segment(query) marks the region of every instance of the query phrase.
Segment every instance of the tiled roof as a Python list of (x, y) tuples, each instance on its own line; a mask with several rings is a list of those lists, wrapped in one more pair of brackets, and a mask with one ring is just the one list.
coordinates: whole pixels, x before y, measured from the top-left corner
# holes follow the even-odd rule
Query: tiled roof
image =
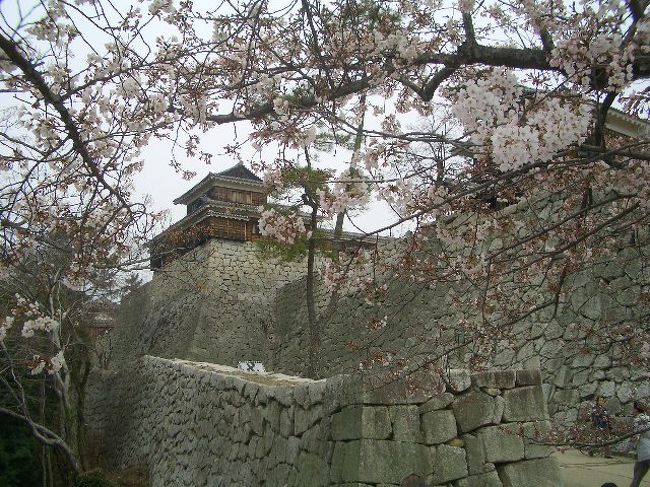
[(261, 183), (263, 181), (251, 171), (247, 168), (241, 163), (238, 164), (230, 168), (216, 174), (217, 176), (228, 177), (247, 180), (253, 181)]

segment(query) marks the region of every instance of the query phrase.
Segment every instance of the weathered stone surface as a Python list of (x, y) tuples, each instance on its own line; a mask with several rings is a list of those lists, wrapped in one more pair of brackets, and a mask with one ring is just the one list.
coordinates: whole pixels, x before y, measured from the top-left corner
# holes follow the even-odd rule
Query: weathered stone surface
[(444, 409), (454, 401), (454, 395), (450, 393), (445, 392), (445, 393), (438, 394), (433, 397), (429, 400), (423, 404), (419, 406), (420, 415), (434, 410)]
[[(458, 428), (463, 433), (471, 431), (483, 425), (491, 424), (495, 415), (495, 399), (492, 397), (480, 391), (471, 391), (458, 397), (452, 405)], [(514, 397), (512, 402), (514, 408), (518, 403)]]
[(300, 407), (296, 407), (294, 411), (294, 432), (296, 435), (300, 435), (323, 417), (323, 411), (321, 405), (317, 405), (305, 410)]
[(472, 475), (484, 473), (484, 465), (486, 462), (486, 456), (483, 440), (475, 435), (467, 434), (462, 436), (462, 438), (465, 444), (466, 456), (469, 474)]
[(523, 423), (523, 439), (526, 459), (545, 458), (551, 455), (554, 450), (552, 447), (541, 444), (539, 443), (545, 441), (544, 435), (550, 431), (550, 421), (538, 421), (538, 422)]
[(504, 487), (557, 487), (562, 485), (559, 468), (557, 462), (554, 458), (531, 460), (521, 462), (506, 464), (497, 467), (497, 471)]
[(486, 473), (477, 475), (471, 475), (463, 479), (458, 480), (453, 483), (454, 487), (504, 487), (496, 471)]
[(296, 485), (324, 486), (329, 485), (329, 466), (325, 460), (321, 457), (303, 452), (301, 453), (297, 463), (300, 467), (296, 479)]
[(421, 421), (424, 443), (430, 445), (443, 443), (457, 436), (457, 430), (455, 417), (451, 410), (438, 410), (422, 414)]
[(505, 409), (505, 399), (500, 396), (496, 396), (495, 401), (494, 414), (492, 422), (494, 424), (500, 424), (502, 420)]
[(399, 484), (406, 476), (413, 474), (424, 476), (431, 470), (428, 448), (419, 444), (381, 440), (356, 440), (348, 442), (336, 442), (330, 474), (331, 481), (338, 483), (354, 482)]
[(386, 407), (374, 406), (364, 406), (363, 405), (345, 407), (341, 412), (337, 413), (332, 416), (332, 439), (337, 440), (346, 440), (366, 438), (375, 439), (386, 439), (390, 437), (392, 429), (391, 426), (391, 420)]
[(548, 414), (541, 386), (527, 386), (509, 390), (504, 392), (503, 397), (505, 400), (505, 406), (503, 416), (503, 421), (509, 422), (514, 421), (530, 421), (543, 420), (548, 418)]
[(472, 382), (472, 377), (470, 373), (467, 369), (450, 369), (446, 375), (446, 382), (449, 389), (456, 393), (460, 393), (466, 390), (471, 386)]
[(499, 426), (492, 426), (483, 428), (477, 432), (477, 437), (482, 440), (487, 462), (494, 463), (513, 462), (524, 458), (524, 443), (522, 439), (519, 435), (505, 427)]
[(516, 373), (514, 370), (491, 370), (472, 374), (472, 384), (478, 387), (484, 388), (510, 389), (515, 387)]
[(285, 437), (291, 436), (294, 432), (294, 425), (293, 421), (294, 413), (294, 407), (289, 408), (284, 408), (280, 413), (280, 434)]
[[(134, 458), (149, 464), (154, 485), (177, 485), (181, 487), (200, 485), (280, 485), (367, 485), (396, 487), (412, 473), (425, 479), (429, 486), (485, 485), (495, 487), (494, 463), (514, 458), (513, 446), (498, 437), (501, 433), (496, 426), (479, 428), (475, 433), (458, 436), (457, 423), (473, 427), (484, 421), (497, 421), (506, 398), (473, 390), (457, 395), (439, 394), (437, 403), (384, 405), (359, 403), (332, 410), (331, 405), (342, 400), (311, 394), (311, 381), (297, 378), (247, 375), (231, 380), (230, 374), (240, 374), (231, 368), (149, 357), (124, 382), (123, 389), (116, 389), (115, 405), (127, 404), (131, 417), (128, 429), (112, 423), (107, 428), (112, 444), (130, 445), (116, 450), (120, 464), (125, 465)], [(487, 413), (485, 419), (472, 416), (458, 421), (454, 413), (464, 411), (464, 403)], [(335, 379), (338, 389), (319, 386), (324, 390), (345, 393), (346, 384)], [(503, 454), (487, 458), (486, 441), (490, 451), (498, 448)], [(452, 408), (420, 411), (445, 404)], [(212, 380), (213, 374), (224, 374), (223, 380)], [(281, 388), (290, 389), (290, 394), (278, 393)], [(530, 449), (531, 456), (542, 455)]]
[[(419, 442), (421, 439), (420, 418), (418, 406), (394, 406), (388, 409), (389, 414), (392, 425), (393, 436), (393, 440), (402, 441)], [(367, 439), (370, 436), (364, 435)]]
[(433, 484), (441, 484), (467, 476), (467, 472), (466, 453), (464, 449), (452, 447), (445, 445), (440, 445), (435, 448), (435, 454), (433, 457), (433, 472), (428, 478), (429, 482)]
[(516, 371), (516, 386), (537, 385), (542, 385), (542, 378), (541, 373), (539, 369), (524, 369)]

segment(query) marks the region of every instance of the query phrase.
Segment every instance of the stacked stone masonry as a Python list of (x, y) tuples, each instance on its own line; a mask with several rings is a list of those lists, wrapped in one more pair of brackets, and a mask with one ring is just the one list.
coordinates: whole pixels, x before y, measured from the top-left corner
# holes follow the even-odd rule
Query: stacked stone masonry
[(561, 484), (556, 461), (549, 457), (550, 448), (534, 443), (533, 438), (549, 426), (539, 370), (497, 371), (471, 375), (460, 369), (442, 379), (432, 373), (421, 376), (436, 392), (407, 393), (407, 383), (377, 377), (341, 375), (317, 381), (276, 374), (255, 374), (220, 365), (144, 356), (123, 372), (96, 371), (95, 384), (103, 384), (103, 390), (113, 389), (110, 397), (93, 394), (86, 414), (95, 428), (91, 433), (103, 459), (111, 459), (111, 467), (148, 466), (153, 486), (396, 486), (408, 479), (418, 479), (430, 486), (463, 487), (556, 487)]
[[(242, 360), (261, 360), (269, 370), (304, 376), (309, 337), (305, 290), (306, 262), (284, 262), (260, 256), (253, 244), (213, 240), (159, 271), (152, 281), (123, 302), (118, 329), (111, 340), (114, 363), (148, 354), (235, 365)], [(621, 347), (611, 340), (604, 342), (598, 334), (611, 326), (647, 327), (649, 313), (647, 297), (650, 283), (648, 232), (639, 230), (632, 239), (626, 234), (607, 256), (600, 257), (596, 265), (567, 275), (557, 305), (526, 317), (514, 326), (518, 343), (500, 343), (491, 364), (495, 368), (540, 367), (551, 417), (559, 422), (572, 424), (579, 420), (579, 411), (589, 409), (596, 395), (605, 396), (609, 413), (618, 416), (630, 415), (634, 399), (650, 398), (650, 373), (647, 368), (631, 366)], [(379, 268), (369, 268), (356, 277), (362, 280), (373, 275), (388, 286), (381, 305), (370, 305), (357, 293), (343, 291), (332, 313), (323, 324), (320, 371), (325, 376), (356, 371), (363, 355), (347, 346), (354, 341), (364, 346), (362, 353), (369, 355), (376, 350), (388, 350), (402, 357), (421, 357), (454, 348), (458, 324), (476, 319), (476, 306), (458, 306), (457, 300), (470, 294), (462, 285), (441, 282), (433, 286), (398, 279), (382, 266), (393, 262), (399, 242), (383, 242), (379, 251), (382, 261)], [(373, 333), (367, 330), (368, 321), (387, 318), (387, 327)], [(536, 217), (552, 221), (556, 202), (537, 211)], [(318, 286), (318, 303), (320, 312), (327, 308), (328, 296), (323, 286)], [(451, 366), (464, 366), (466, 359), (461, 353), (448, 355)], [(472, 224), (469, 217), (459, 217), (448, 224), (454, 228)], [(435, 255), (438, 244), (432, 241), (429, 253)]]

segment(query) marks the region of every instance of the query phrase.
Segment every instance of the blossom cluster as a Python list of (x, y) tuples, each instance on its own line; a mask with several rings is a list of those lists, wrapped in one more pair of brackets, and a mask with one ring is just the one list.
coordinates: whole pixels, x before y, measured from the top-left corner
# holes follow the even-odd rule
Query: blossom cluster
[(26, 362), (31, 374), (34, 375), (38, 374), (45, 370), (51, 375), (59, 371), (65, 363), (63, 352), (59, 344), (59, 340), (56, 336), (60, 327), (60, 322), (43, 312), (37, 302), (30, 301), (20, 294), (15, 294), (16, 305), (11, 310), (11, 316), (6, 316), (0, 325), (0, 344), (2, 344), (7, 335), (8, 330), (12, 328), (17, 322), (22, 321), (21, 335), (25, 338), (30, 338), (34, 337), (36, 332), (44, 332), (48, 337), (50, 342), (58, 352), (54, 355), (48, 358), (40, 355), (34, 355), (32, 360)]
[(359, 171), (355, 169), (348, 169), (341, 174), (336, 182), (334, 182), (330, 188), (318, 191), (321, 209), (326, 216), (333, 216), (344, 211), (354, 210), (362, 208), (368, 204), (370, 200), (370, 186), (367, 181), (360, 177)]
[(284, 244), (292, 244), (301, 239), (309, 239), (312, 233), (306, 229), (303, 218), (299, 215), (285, 215), (272, 209), (262, 211), (259, 223), (259, 229), (261, 234)]
[(464, 88), (460, 90), (452, 110), (481, 152), (490, 158), (501, 171), (515, 170), (527, 164), (535, 162), (549, 162), (559, 151), (584, 141), (591, 119), (590, 106), (586, 101), (579, 98), (575, 101), (550, 97), (542, 94), (540, 99), (525, 95), (513, 72), (492, 70), (490, 74), (484, 78), (468, 81)]
[(45, 370), (50, 376), (57, 373), (65, 366), (65, 360), (62, 349), (56, 355), (49, 357), (43, 357), (38, 354), (33, 354), (32, 360), (28, 361), (28, 366), (30, 370), (30, 375), (37, 375)]

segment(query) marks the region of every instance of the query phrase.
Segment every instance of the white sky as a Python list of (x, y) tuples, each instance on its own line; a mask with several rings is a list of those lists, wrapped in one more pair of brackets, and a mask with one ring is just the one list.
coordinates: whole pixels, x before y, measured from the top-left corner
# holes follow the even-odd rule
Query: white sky
[[(236, 137), (239, 142), (244, 141), (250, 130), (249, 122), (239, 122), (236, 126), (226, 125), (216, 127), (208, 133), (200, 134), (202, 143), (200, 149), (213, 154), (212, 165), (206, 165), (196, 160), (189, 160), (181, 149), (176, 152), (176, 159), (180, 161), (185, 169), (196, 172), (196, 176), (190, 181), (184, 180), (170, 165), (172, 147), (170, 142), (154, 140), (142, 151), (142, 157), (145, 163), (143, 171), (135, 177), (135, 186), (138, 196), (150, 195), (152, 208), (156, 210), (167, 210), (169, 214), (165, 226), (182, 218), (185, 214), (185, 207), (181, 205), (174, 205), (173, 200), (182, 194), (203, 178), (209, 172), (220, 172), (237, 163), (233, 157), (224, 155), (224, 146), (232, 144)], [(384, 226), (397, 219), (385, 204), (374, 202), (365, 213), (355, 218), (355, 223), (368, 232)], [(326, 155), (320, 153), (321, 159), (316, 164), (320, 167), (326, 167), (343, 170), (350, 159), (349, 153), (343, 149), (338, 149), (336, 154)], [(1, 11), (8, 19), (17, 18), (18, 4), (25, 14), (30, 3), (23, 0), (0, 0)], [(261, 157), (252, 148), (244, 156), (244, 162), (250, 169), (250, 161)], [(125, 11), (133, 4), (125, 0), (114, 0), (113, 5), (124, 6)], [(0, 106), (8, 106), (12, 101), (0, 95)], [(346, 221), (345, 230), (355, 231), (356, 229)], [(86, 56), (82, 53), (78, 53), (76, 58), (83, 62)], [(161, 29), (149, 29), (156, 35), (161, 35)], [(103, 45), (104, 41), (97, 35), (97, 46)], [(273, 151), (268, 151), (268, 157), (273, 158)], [(92, 34), (88, 39), (93, 40)]]

